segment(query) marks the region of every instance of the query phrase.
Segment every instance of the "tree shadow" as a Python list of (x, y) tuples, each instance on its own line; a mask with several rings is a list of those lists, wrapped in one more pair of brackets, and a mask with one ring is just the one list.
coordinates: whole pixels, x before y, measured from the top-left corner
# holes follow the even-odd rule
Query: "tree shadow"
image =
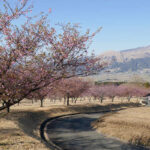
[[(117, 110), (121, 109), (125, 107), (136, 107), (141, 106), (137, 103), (124, 103), (120, 104), (110, 104), (106, 106), (96, 105), (85, 105), (87, 106), (80, 105), (76, 105), (67, 107), (55, 108), (50, 108), (49, 110), (43, 111), (22, 111), (14, 110), (8, 114), (7, 114), (5, 118), (9, 120), (15, 121), (15, 122), (24, 133), (31, 137), (40, 141), (41, 141), (41, 138), (39, 132), (41, 123), (45, 120), (49, 118), (55, 114), (55, 116), (60, 115), (76, 113), (90, 113), (94, 112), (97, 113), (103, 111), (111, 111), (115, 109)], [(82, 127), (85, 123), (81, 121), (80, 127), (74, 123), (74, 128), (78, 128), (78, 130), (83, 130), (87, 131), (89, 129), (84, 129), (84, 126)], [(89, 122), (93, 121), (91, 120), (93, 119), (84, 118)], [(81, 120), (76, 119), (74, 122), (79, 121)], [(46, 143), (44, 144), (48, 147), (49, 147)], [(13, 118), (12, 116), (13, 114)]]
[[(6, 119), (6, 120), (10, 120), (14, 122), (18, 125), (18, 126), (25, 134), (38, 140), (41, 140), (40, 136), (36, 133), (40, 131), (39, 130), (40, 125), (42, 122), (43, 121), (49, 117), (49, 116), (46, 112), (42, 111), (36, 111), (38, 112), (30, 111), (19, 111), (13, 110), (9, 113), (3, 112), (0, 114), (0, 117)], [(1, 129), (3, 133), (5, 130), (6, 129), (9, 131), (10, 130), (6, 128), (4, 129)]]
[(109, 111), (116, 110), (132, 107), (139, 107), (142, 105), (138, 103), (119, 103), (117, 104), (98, 105), (85, 105), (87, 106), (83, 105), (75, 105), (63, 108), (57, 108), (52, 111), (62, 112), (66, 112), (71, 111), (77, 113), (90, 113), (94, 112)]
[(25, 112), (24, 116), (23, 117), (19, 117), (17, 121), (19, 126), (23, 131), (25, 133), (31, 137), (32, 137), (38, 140), (42, 140), (41, 139), (37, 132), (39, 132), (39, 127), (42, 122), (42, 120), (43, 120), (49, 117), (46, 112), (40, 111), (42, 112)]

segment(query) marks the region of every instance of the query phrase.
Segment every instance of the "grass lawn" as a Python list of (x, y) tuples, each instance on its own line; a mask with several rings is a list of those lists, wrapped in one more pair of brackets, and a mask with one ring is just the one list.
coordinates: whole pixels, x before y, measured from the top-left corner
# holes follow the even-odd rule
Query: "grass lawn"
[(45, 101), (45, 107), (41, 108), (39, 107), (41, 103), (37, 102), (33, 104), (28, 100), (23, 100), (20, 105), (16, 104), (15, 106), (11, 107), (11, 109), (10, 113), (6, 113), (6, 111), (1, 111), (0, 114), (0, 150), (46, 150), (50, 149), (46, 147), (41, 141), (41, 139), (39, 133), (39, 128), (41, 123), (46, 119), (53, 116), (57, 116), (65, 114), (88, 112), (96, 112), (106, 110), (113, 110), (119, 108), (125, 108), (130, 106), (132, 107), (137, 106), (137, 103), (127, 103), (125, 100), (124, 103), (120, 103), (122, 102), (115, 100), (117, 101), (113, 104), (110, 103), (110, 100), (106, 101), (102, 104), (101, 104), (97, 101), (98, 102), (89, 103), (88, 101), (80, 102), (80, 101), (75, 104), (71, 106), (67, 107), (63, 105), (62, 106), (63, 102), (59, 102), (53, 103), (49, 101)]
[(134, 144), (146, 146), (150, 146), (150, 107), (141, 107), (137, 108), (130, 108), (116, 112), (117, 113), (110, 113), (104, 116), (98, 120), (92, 123), (93, 127), (97, 129), (97, 131), (107, 135), (108, 136), (116, 137), (126, 142), (128, 142)]

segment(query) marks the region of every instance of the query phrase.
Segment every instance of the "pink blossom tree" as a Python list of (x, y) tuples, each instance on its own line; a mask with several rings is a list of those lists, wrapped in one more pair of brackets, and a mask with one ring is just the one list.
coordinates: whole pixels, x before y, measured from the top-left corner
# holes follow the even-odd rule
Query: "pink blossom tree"
[(57, 92), (59, 92), (62, 96), (63, 94), (64, 99), (66, 102), (67, 106), (69, 106), (70, 98), (72, 98), (76, 104), (77, 98), (81, 96), (83, 92), (85, 92), (88, 88), (89, 87), (88, 82), (82, 80), (78, 78), (71, 78), (69, 79), (64, 79), (60, 81), (57, 87)]
[(16, 5), (14, 7), (10, 4), (8, 0), (2, 0), (0, 3), (2, 9), (0, 11), (0, 33), (3, 32), (8, 32), (10, 30), (10, 26), (12, 25), (11, 23), (12, 21), (17, 19), (21, 16), (23, 15), (26, 16), (28, 12), (30, 12), (32, 8), (32, 5), (27, 6), (29, 0), (18, 0), (16, 1)]
[(106, 95), (107, 90), (106, 86), (92, 86), (94, 87), (90, 88), (90, 92), (92, 96), (93, 96), (95, 100), (98, 99), (99, 99), (102, 104), (104, 99), (104, 98)]
[(34, 92), (33, 91), (30, 95), (29, 94), (27, 98), (30, 99), (40, 100), (40, 107), (43, 107), (44, 99), (49, 96), (47, 95), (50, 95), (52, 90), (52, 87), (45, 87), (43, 88), (38, 90)]
[(87, 95), (90, 97), (93, 97), (95, 101), (98, 97), (98, 86), (91, 86), (89, 90), (88, 91)]
[[(95, 74), (100, 71), (104, 67), (104, 63), (100, 62), (100, 58), (96, 58), (94, 55), (88, 56), (87, 49), (89, 48), (89, 44), (91, 40), (100, 30), (99, 28), (95, 33), (91, 33), (88, 31), (84, 34), (82, 34), (78, 25), (74, 25), (68, 24), (64, 25), (60, 25), (61, 31), (59, 34), (53, 27), (50, 27), (47, 21), (47, 17), (43, 15), (37, 19), (29, 19), (20, 27), (11, 23), (11, 19), (19, 19), (19, 15), (20, 16), (25, 14), (26, 10), (22, 10), (26, 7), (27, 0), (21, 2), (20, 7), (16, 7), (12, 11), (7, 0), (5, 0), (7, 7), (5, 12), (1, 14), (0, 21), (1, 35), (4, 42), (0, 44), (0, 100), (5, 104), (0, 109), (7, 108), (8, 113), (11, 105), (19, 102), (30, 94), (35, 92), (48, 86), (52, 86), (54, 82), (58, 81), (64, 78), (68, 78), (76, 76), (84, 76), (88, 75)], [(8, 14), (7, 9), (9, 9), (11, 15)]]
[(149, 89), (148, 89), (144, 87), (139, 86), (139, 87), (136, 86), (133, 91), (133, 96), (137, 97), (137, 101), (139, 97), (140, 98), (143, 97), (149, 93)]
[(112, 102), (114, 102), (114, 99), (117, 95), (117, 90), (118, 90), (117, 86), (113, 85), (106, 85), (105, 87), (106, 93), (106, 97), (107, 95), (110, 99), (111, 97)]
[(148, 90), (146, 88), (139, 86), (131, 84), (122, 84), (124, 85), (120, 85), (118, 88), (117, 94), (118, 93), (117, 95), (120, 97), (127, 97), (127, 98), (130, 103), (131, 98), (135, 96), (136, 97), (141, 97), (147, 94), (145, 93), (148, 93)]

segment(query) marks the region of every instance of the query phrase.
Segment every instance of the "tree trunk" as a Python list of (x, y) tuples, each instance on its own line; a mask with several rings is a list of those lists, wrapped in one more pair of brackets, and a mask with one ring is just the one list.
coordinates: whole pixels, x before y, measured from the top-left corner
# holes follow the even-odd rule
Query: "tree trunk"
[(112, 102), (114, 102), (114, 97), (112, 97)]
[(76, 105), (77, 99), (77, 98), (75, 98), (74, 102)]
[(102, 104), (103, 102), (103, 98), (101, 96), (100, 100)]
[(67, 93), (67, 106), (69, 106), (69, 93)]
[(74, 98), (70, 98), (72, 99), (72, 103), (74, 103)]
[(92, 97), (88, 98), (89, 102), (91, 102), (91, 98)]
[(128, 102), (130, 102), (131, 97), (128, 97)]
[(40, 107), (43, 107), (43, 99), (40, 100), (41, 104)]
[(10, 104), (8, 103), (6, 103), (7, 113), (11, 112), (10, 111)]
[(123, 101), (124, 97), (121, 97), (121, 104)]
[(64, 96), (64, 106), (66, 102), (66, 98)]
[(7, 111), (9, 114), (10, 110), (10, 106), (7, 107)]

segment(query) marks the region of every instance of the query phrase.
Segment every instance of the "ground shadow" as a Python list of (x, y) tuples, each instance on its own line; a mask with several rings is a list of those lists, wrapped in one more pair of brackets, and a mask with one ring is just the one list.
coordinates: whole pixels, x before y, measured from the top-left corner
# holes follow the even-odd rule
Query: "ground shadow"
[[(68, 107), (64, 107), (60, 106), (60, 108), (51, 108), (48, 110), (44, 111), (40, 110), (42, 111), (14, 111), (14, 110), (8, 114), (7, 115), (5, 118), (9, 120), (12, 120), (16, 122), (21, 130), (26, 134), (29, 136), (34, 138), (38, 140), (41, 140), (41, 138), (39, 134), (37, 134), (37, 132), (39, 133), (40, 124), (45, 120), (51, 116), (55, 114), (56, 117), (58, 113), (60, 115), (74, 113), (85, 113), (98, 112), (96, 113), (103, 111), (111, 111), (115, 109), (117, 110), (121, 109), (125, 107), (137, 107), (141, 105), (138, 103), (122, 103), (120, 104), (110, 104), (105, 106), (99, 105), (85, 105), (87, 106), (79, 105), (70, 106)], [(74, 123), (74, 127), (78, 128), (78, 130), (84, 130), (86, 131), (88, 129), (84, 129), (84, 125), (83, 127), (81, 126), (86, 124), (85, 123), (81, 121), (80, 126)], [(86, 118), (85, 118), (88, 122), (93, 121), (93, 120)], [(74, 122), (79, 121), (78, 119), (76, 120), (74, 120)], [(46, 146), (48, 145), (46, 144), (45, 144)], [(13, 114), (13, 118), (12, 116)]]

